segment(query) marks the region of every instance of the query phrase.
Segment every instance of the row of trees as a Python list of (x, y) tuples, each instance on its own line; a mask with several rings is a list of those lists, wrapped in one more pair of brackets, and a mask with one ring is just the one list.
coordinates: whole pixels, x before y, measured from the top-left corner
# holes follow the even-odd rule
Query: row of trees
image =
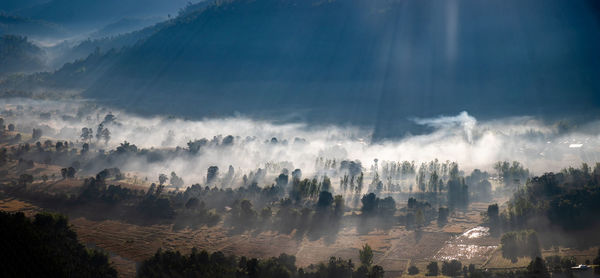
[(212, 253), (203, 250), (199, 251), (194, 248), (189, 255), (183, 255), (178, 251), (164, 251), (159, 249), (154, 256), (144, 261), (140, 266), (137, 273), (137, 277), (194, 277), (271, 278), (289, 278), (293, 277), (304, 278), (317, 278), (321, 277), (340, 278), (382, 278), (384, 274), (384, 268), (373, 264), (373, 254), (370, 246), (366, 245), (359, 252), (361, 263), (357, 268), (351, 260), (332, 257), (328, 261), (304, 268), (297, 268), (295, 256), (284, 254), (274, 257), (263, 259), (228, 256), (219, 251)]

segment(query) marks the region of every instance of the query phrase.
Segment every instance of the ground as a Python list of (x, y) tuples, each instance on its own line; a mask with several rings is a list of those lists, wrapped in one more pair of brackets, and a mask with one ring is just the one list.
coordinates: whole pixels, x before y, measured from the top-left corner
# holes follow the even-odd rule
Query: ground
[[(302, 267), (328, 260), (331, 256), (346, 258), (358, 263), (358, 250), (367, 242), (374, 250), (374, 263), (384, 266), (387, 278), (401, 276), (411, 264), (417, 265), (423, 273), (428, 261), (457, 258), (465, 262), (485, 265), (497, 246), (499, 240), (482, 234), (481, 237), (467, 238), (462, 232), (475, 228), (481, 221), (481, 211), (488, 207), (483, 204), (474, 204), (469, 211), (453, 215), (448, 225), (442, 228), (433, 223), (419, 231), (407, 230), (402, 226), (397, 225), (387, 230), (373, 230), (367, 233), (359, 233), (352, 217), (346, 217), (342, 228), (334, 240), (312, 240), (305, 238), (299, 239), (293, 234), (281, 234), (274, 232), (246, 232), (242, 234), (233, 234), (221, 223), (212, 227), (204, 227), (194, 230), (188, 228), (176, 231), (172, 229), (172, 225), (139, 225), (113, 220), (96, 221), (81, 217), (71, 218), (70, 222), (82, 242), (91, 247), (98, 247), (108, 252), (121, 277), (134, 277), (136, 264), (153, 255), (158, 248), (177, 250), (187, 254), (192, 247), (242, 256), (263, 257), (276, 256), (282, 253), (294, 254), (297, 258), (297, 264)], [(31, 216), (42, 209), (28, 202), (6, 196), (0, 200), (0, 209), (7, 211), (22, 211)], [(462, 248), (460, 244), (477, 247), (468, 249)]]

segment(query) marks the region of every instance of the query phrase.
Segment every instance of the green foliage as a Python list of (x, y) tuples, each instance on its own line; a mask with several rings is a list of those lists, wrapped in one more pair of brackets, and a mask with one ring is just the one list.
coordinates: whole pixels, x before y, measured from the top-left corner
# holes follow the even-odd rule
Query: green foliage
[(109, 264), (107, 255), (97, 250), (89, 250), (77, 241), (77, 235), (69, 228), (67, 219), (61, 215), (45, 213), (37, 214), (33, 221), (25, 217), (23, 213), (10, 214), (0, 211), (0, 238), (2, 238), (2, 252), (0, 252), (0, 260), (2, 264), (0, 271), (0, 277), (116, 277), (117, 273)]
[(362, 265), (369, 267), (372, 265), (373, 261), (373, 252), (371, 248), (368, 244), (364, 244), (362, 250), (359, 250), (359, 257)]

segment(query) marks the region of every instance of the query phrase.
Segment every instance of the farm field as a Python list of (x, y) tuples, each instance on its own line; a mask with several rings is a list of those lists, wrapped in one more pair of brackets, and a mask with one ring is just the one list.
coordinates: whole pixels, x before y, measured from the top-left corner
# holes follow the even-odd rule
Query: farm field
[[(304, 267), (327, 260), (331, 256), (347, 258), (358, 263), (358, 251), (364, 243), (368, 243), (374, 250), (374, 263), (383, 266), (386, 271), (386, 277), (400, 277), (412, 263), (423, 269), (430, 260), (460, 259), (480, 265), (484, 263), (493, 251), (488, 250), (497, 246), (498, 239), (492, 238), (484, 233), (479, 237), (470, 239), (468, 245), (477, 247), (466, 250), (456, 243), (465, 241), (465, 235), (456, 231), (471, 231), (477, 229), (483, 205), (474, 204), (470, 211), (452, 216), (447, 227), (439, 228), (434, 222), (420, 231), (406, 230), (404, 226), (394, 225), (388, 230), (373, 230), (362, 234), (356, 229), (351, 216), (344, 219), (343, 226), (333, 241), (322, 239), (296, 238), (294, 234), (282, 234), (270, 231), (258, 233), (251, 231), (240, 234), (234, 234), (220, 223), (212, 227), (204, 226), (194, 230), (187, 228), (175, 231), (171, 225), (138, 225), (116, 220), (92, 220), (81, 217), (70, 218), (70, 222), (82, 242), (89, 246), (98, 247), (108, 252), (112, 262), (122, 277), (131, 277), (135, 275), (136, 264), (153, 255), (158, 248), (186, 253), (193, 247), (210, 251), (218, 251), (239, 256), (258, 257), (278, 256), (281, 252), (296, 255), (298, 266)], [(44, 209), (22, 200), (5, 197), (0, 200), (0, 209), (11, 212), (21, 211), (31, 215)], [(444, 254), (457, 254), (453, 257)]]

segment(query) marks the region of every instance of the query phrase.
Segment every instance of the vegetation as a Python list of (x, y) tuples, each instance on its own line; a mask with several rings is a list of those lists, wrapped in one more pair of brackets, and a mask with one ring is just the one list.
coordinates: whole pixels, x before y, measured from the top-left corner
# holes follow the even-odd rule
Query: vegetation
[[(153, 257), (144, 261), (140, 266), (137, 273), (138, 277), (236, 277), (284, 278), (288, 277), (309, 278), (325, 277), (338, 278), (356, 277), (363, 278), (383, 278), (384, 269), (376, 265), (372, 266), (363, 264), (356, 269), (351, 260), (344, 260), (340, 258), (331, 257), (328, 262), (312, 265), (305, 269), (299, 268), (295, 265), (296, 257), (285, 254), (276, 257), (261, 259), (230, 256), (226, 256), (220, 252), (211, 253), (194, 249), (187, 256), (175, 251), (163, 251), (159, 249)], [(366, 244), (360, 255), (369, 253), (370, 248)]]
[[(573, 168), (568, 168), (558, 173), (547, 173), (541, 176), (529, 179), (525, 187), (515, 192), (508, 204), (508, 208), (499, 215), (497, 205), (493, 205), (488, 208), (488, 221), (493, 228), (508, 231), (527, 229), (534, 229), (540, 237), (541, 243), (546, 246), (560, 244), (560, 240), (551, 234), (563, 231), (579, 231), (597, 227), (600, 222), (597, 216), (600, 212), (600, 163), (596, 164), (592, 170), (585, 162), (579, 169)], [(513, 233), (509, 238), (515, 238)], [(558, 226), (560, 230), (553, 228)]]
[(12, 214), (0, 211), (0, 234), (2, 250), (0, 257), (3, 267), (0, 268), (0, 276), (5, 277), (116, 277), (117, 273), (108, 262), (107, 254), (95, 249), (88, 249), (78, 242), (76, 234), (71, 229), (66, 218), (61, 215), (45, 213), (37, 214), (32, 221), (22, 213)]

